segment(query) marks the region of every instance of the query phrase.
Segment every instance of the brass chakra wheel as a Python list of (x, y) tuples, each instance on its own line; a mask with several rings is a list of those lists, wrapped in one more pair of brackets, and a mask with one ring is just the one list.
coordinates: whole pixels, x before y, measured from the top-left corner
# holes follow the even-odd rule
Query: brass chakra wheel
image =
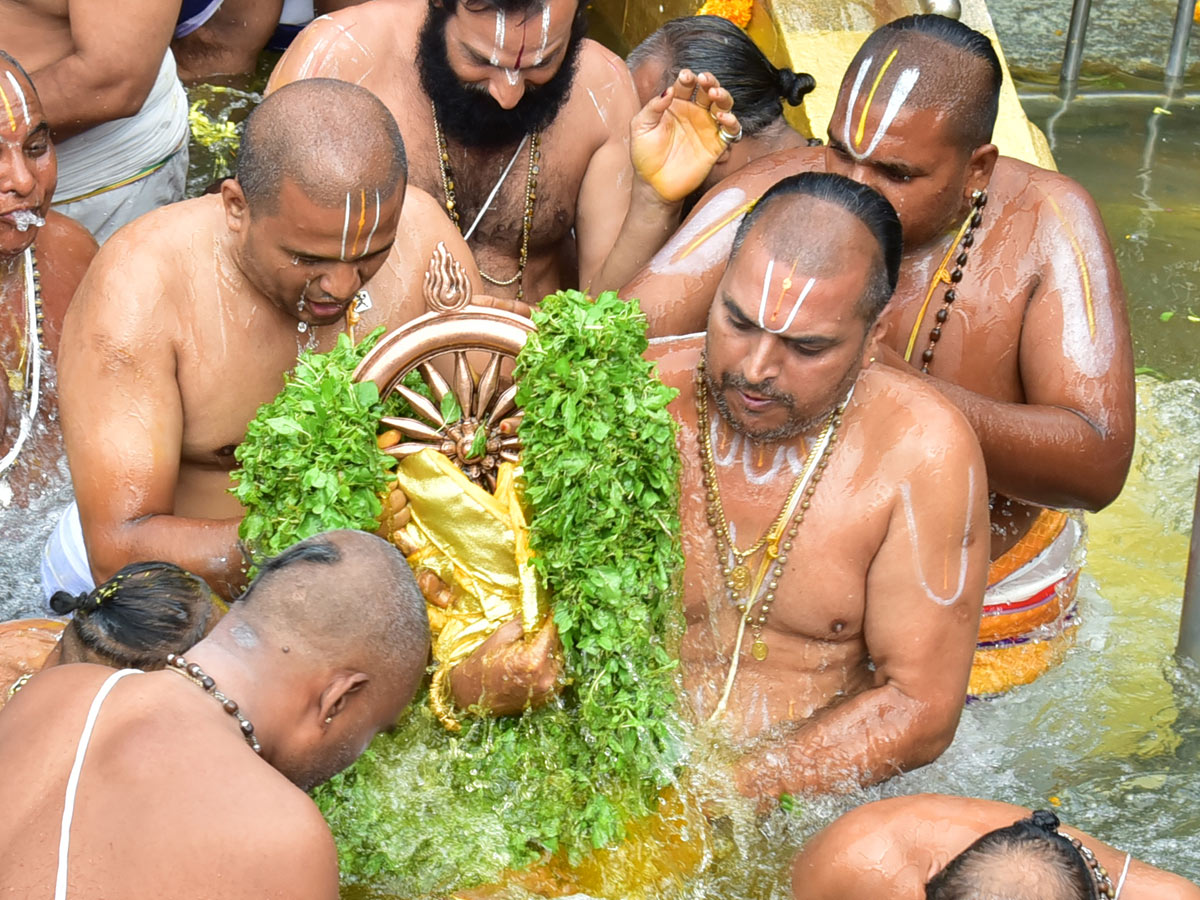
[[(471, 304), (472, 289), (463, 269), (440, 243), (425, 276), (424, 291), (428, 312), (385, 336), (359, 365), (354, 374), (355, 381), (374, 380), (381, 397), (396, 393), (415, 411), (415, 417), (382, 417), (383, 426), (396, 432), (380, 445), (391, 455), (402, 459), (430, 446), (447, 456), (474, 482), (494, 492), (497, 471), (502, 461), (518, 461), (521, 446), (516, 431), (521, 415), (515, 404), (517, 386), (511, 379), (512, 364), (535, 325), (527, 318), (507, 311)], [(430, 397), (402, 383), (415, 370), (428, 389)]]

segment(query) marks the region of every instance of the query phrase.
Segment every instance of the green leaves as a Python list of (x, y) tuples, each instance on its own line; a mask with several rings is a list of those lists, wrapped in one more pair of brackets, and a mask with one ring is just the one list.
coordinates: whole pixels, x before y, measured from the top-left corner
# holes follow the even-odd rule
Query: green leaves
[(259, 409), (235, 455), (241, 467), (232, 473), (233, 492), (247, 510), (238, 533), (257, 556), (272, 556), (295, 542), (327, 529), (345, 528), (375, 531), (381, 508), (380, 496), (395, 460), (378, 449), (374, 439), (382, 409), (375, 383), (354, 384), (351, 376), (357, 364), (383, 333), (380, 327), (355, 347), (343, 333), (334, 349), (326, 354), (302, 353), (279, 396)]
[(682, 629), (677, 601), (681, 563), (675, 425), (666, 408), (675, 393), (658, 382), (645, 359), (645, 318), (637, 306), (606, 292), (593, 302), (576, 291), (549, 295), (534, 314), (536, 326), (518, 360), (524, 499), (529, 510), (534, 569), (551, 593), (570, 683), (555, 703), (519, 717), (467, 720), (457, 736), (444, 732), (423, 707), (415, 707), (395, 733), (377, 737), (368, 756), (315, 794), (337, 837), (344, 874), (370, 880), (403, 897), (445, 892), (494, 878), (503, 868), (522, 867), (558, 850), (572, 859), (623, 839), (627, 821), (654, 812), (658, 790), (671, 779), (681, 750), (680, 723), (675, 713), (676, 648)]

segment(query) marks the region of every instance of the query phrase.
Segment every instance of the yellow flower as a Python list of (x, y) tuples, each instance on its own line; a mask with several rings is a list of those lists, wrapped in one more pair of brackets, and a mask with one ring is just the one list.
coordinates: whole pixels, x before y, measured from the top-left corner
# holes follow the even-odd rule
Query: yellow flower
[(753, 8), (753, 0), (706, 0), (697, 12), (696, 15), (714, 15), (727, 19), (739, 27), (743, 28), (747, 27), (751, 19)]

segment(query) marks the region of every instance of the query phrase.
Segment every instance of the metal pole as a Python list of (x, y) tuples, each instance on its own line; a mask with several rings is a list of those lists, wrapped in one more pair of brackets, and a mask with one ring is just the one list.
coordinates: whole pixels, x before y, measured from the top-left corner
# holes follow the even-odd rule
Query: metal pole
[(1193, 520), (1187, 573), (1186, 577), (1178, 643), (1176, 651), (1177, 655), (1189, 658), (1200, 666), (1200, 482), (1198, 482), (1196, 504)]
[[(1074, 96), (1083, 56), (1084, 44), (1091, 4), (1091, 0), (1074, 0), (1060, 76), (1060, 96), (1064, 99), (1070, 99)], [(1181, 5), (1188, 0), (1180, 0)]]
[(1167, 65), (1165, 86), (1169, 94), (1177, 91), (1182, 85), (1186, 71), (1187, 51), (1196, 0), (1178, 0), (1177, 12)]

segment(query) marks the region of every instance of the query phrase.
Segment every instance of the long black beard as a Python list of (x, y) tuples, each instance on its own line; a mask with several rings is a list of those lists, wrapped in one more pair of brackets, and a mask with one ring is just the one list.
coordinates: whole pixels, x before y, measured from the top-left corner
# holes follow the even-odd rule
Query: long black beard
[(586, 29), (586, 18), (581, 12), (574, 20), (571, 38), (560, 67), (551, 80), (541, 85), (527, 85), (523, 96), (513, 109), (504, 109), (488, 94), (486, 87), (462, 84), (448, 61), (444, 29), (450, 14), (444, 9), (430, 5), (419, 35), (418, 68), (421, 86), (433, 102), (441, 129), (449, 140), (468, 148), (492, 149), (514, 145), (526, 135), (543, 130), (551, 124), (570, 96)]

